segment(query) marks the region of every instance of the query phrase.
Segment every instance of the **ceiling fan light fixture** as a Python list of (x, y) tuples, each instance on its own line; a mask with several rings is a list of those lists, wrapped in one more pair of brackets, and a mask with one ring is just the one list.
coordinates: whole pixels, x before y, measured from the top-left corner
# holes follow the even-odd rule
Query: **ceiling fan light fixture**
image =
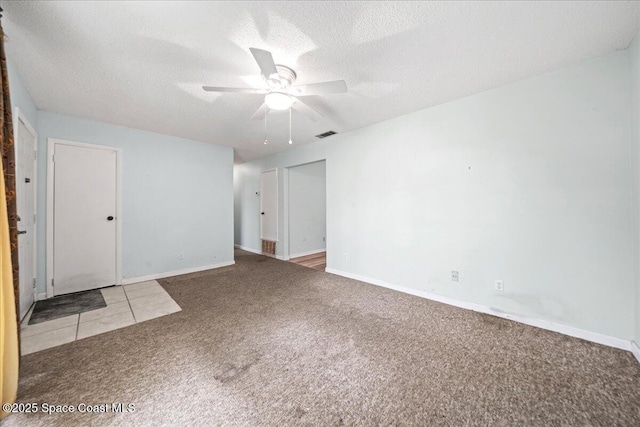
[(268, 107), (273, 110), (284, 110), (288, 109), (292, 106), (295, 101), (294, 97), (282, 92), (272, 92), (267, 94), (265, 98), (265, 102)]

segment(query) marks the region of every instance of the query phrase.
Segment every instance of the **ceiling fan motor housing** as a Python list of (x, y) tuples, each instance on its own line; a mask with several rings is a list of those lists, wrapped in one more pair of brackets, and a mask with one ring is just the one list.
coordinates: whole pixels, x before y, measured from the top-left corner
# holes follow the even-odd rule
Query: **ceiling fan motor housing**
[(273, 75), (273, 74), (266, 79), (269, 86), (273, 89), (287, 89), (293, 85), (296, 80), (297, 76), (294, 70), (284, 65), (276, 64), (277, 75)]

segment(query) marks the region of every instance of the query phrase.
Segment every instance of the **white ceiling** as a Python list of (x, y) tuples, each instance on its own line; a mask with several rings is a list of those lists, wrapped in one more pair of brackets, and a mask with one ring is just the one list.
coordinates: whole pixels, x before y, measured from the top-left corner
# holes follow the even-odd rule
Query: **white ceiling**
[(253, 86), (261, 83), (258, 67), (249, 52), (249, 46), (273, 51), (275, 61), (296, 69), (299, 84), (344, 78), (351, 92), (305, 99), (326, 117), (317, 123), (294, 113), (293, 136), (296, 145), (315, 141), (314, 135), (330, 130), (343, 132), (529, 77), (591, 57), (627, 47), (638, 28), (638, 2), (586, 2), (174, 2), (5, 2), (4, 28), (8, 36), (7, 51), (39, 109), (233, 147), (239, 163), (289, 148), (287, 112), (269, 114), (269, 145), (263, 145), (264, 123), (249, 119), (262, 102), (261, 95), (204, 93), (199, 86)]

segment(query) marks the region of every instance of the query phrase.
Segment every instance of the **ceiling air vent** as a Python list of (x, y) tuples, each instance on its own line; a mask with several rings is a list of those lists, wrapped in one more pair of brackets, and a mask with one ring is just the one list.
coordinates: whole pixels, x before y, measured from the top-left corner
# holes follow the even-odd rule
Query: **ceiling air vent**
[(321, 139), (337, 134), (337, 132), (333, 131), (329, 131), (316, 135), (316, 137)]

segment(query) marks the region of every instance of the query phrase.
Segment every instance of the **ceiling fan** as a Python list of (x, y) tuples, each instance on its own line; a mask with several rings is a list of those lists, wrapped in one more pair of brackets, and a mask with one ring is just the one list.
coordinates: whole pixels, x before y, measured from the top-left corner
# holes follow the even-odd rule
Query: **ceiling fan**
[(290, 108), (301, 113), (316, 122), (322, 115), (303, 102), (299, 98), (304, 96), (343, 93), (347, 92), (347, 86), (344, 80), (331, 81), (318, 83), (294, 86), (297, 76), (294, 70), (289, 67), (275, 63), (270, 51), (254, 48), (249, 48), (259, 67), (266, 84), (265, 88), (238, 88), (203, 86), (204, 90), (210, 92), (226, 92), (250, 94), (265, 94), (264, 102), (251, 118), (256, 120), (263, 119), (269, 110), (286, 110)]

